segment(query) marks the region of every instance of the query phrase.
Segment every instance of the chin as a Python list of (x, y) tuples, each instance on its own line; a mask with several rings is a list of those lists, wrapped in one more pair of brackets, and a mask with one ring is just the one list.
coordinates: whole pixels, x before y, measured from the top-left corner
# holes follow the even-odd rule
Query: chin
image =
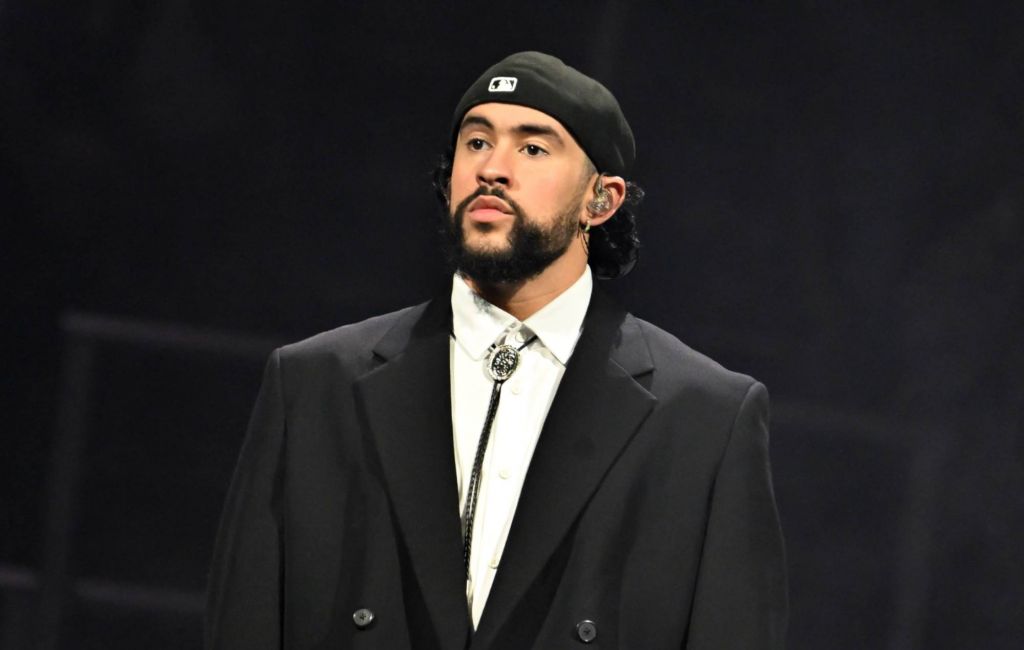
[(470, 229), (463, 234), (463, 246), (466, 250), (478, 253), (500, 253), (508, 250), (512, 247), (509, 242), (507, 233), (498, 231), (497, 229), (491, 228), (485, 232), (478, 229)]
[(489, 243), (482, 243), (478, 241), (468, 240), (464, 242), (463, 248), (467, 252), (475, 255), (490, 256), (499, 256), (504, 255), (510, 252), (511, 248), (504, 239), (500, 245), (493, 245)]

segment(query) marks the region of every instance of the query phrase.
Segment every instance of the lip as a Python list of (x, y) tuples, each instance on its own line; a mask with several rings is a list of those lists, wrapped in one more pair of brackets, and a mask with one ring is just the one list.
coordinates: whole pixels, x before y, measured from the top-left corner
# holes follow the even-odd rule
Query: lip
[(512, 210), (505, 201), (493, 196), (480, 196), (470, 203), (466, 212), (473, 220), (483, 222), (491, 222), (506, 218), (512, 214)]

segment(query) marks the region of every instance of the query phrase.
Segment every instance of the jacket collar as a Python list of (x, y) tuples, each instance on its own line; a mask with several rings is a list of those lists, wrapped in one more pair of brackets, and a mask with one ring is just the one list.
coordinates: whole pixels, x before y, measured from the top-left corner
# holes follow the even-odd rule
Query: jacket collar
[(438, 299), (407, 311), (374, 347), (374, 353), (382, 364), (356, 381), (356, 393), (361, 415), (375, 444), (400, 536), (400, 544), (407, 551), (411, 568), (434, 626), (439, 648), (465, 648), (470, 622), (465, 594), (465, 581), (453, 444), (449, 372), (450, 304), (446, 299)]
[[(595, 287), (581, 334), (546, 420), (526, 478), (500, 568), (471, 647), (484, 649), (494, 640), (540, 574), (602, 478), (649, 413), (657, 400), (634, 379), (655, 369), (638, 322)], [(404, 313), (373, 349), (383, 364), (358, 380), (356, 389), (362, 416), (372, 434), (404, 545), (442, 647), (465, 648), (470, 623), (466, 601), (450, 406), (449, 341), (451, 326), (450, 302), (446, 296)]]

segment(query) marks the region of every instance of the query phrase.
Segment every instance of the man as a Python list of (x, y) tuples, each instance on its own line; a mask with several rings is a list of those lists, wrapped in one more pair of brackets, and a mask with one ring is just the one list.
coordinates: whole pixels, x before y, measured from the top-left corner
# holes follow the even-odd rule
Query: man
[(210, 648), (547, 649), (583, 644), (605, 648), (782, 648), (786, 614), (784, 557), (767, 456), (767, 393), (758, 382), (725, 370), (653, 326), (624, 312), (594, 287), (588, 261), (603, 277), (627, 272), (636, 259), (632, 219), (622, 208), (631, 187), (624, 178), (634, 160), (634, 139), (616, 100), (605, 87), (552, 57), (526, 51), (491, 66), (468, 90), (455, 111), (452, 164), (439, 176), (455, 273), (451, 293), (431, 302), (338, 329), (274, 352), (270, 360), (224, 513), (210, 579), (207, 643)]

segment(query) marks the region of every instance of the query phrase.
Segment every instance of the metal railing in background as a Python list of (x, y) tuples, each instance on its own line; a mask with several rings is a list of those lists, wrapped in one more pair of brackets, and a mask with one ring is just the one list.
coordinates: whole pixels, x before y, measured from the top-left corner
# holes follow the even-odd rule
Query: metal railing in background
[(149, 350), (167, 350), (257, 361), (264, 359), (279, 343), (268, 339), (176, 324), (129, 320), (95, 314), (68, 312), (60, 319), (64, 345), (55, 431), (47, 480), (47, 499), (41, 566), (38, 571), (19, 566), (0, 566), (0, 590), (34, 592), (34, 606), (27, 612), (11, 612), (5, 617), (10, 628), (4, 634), (6, 647), (30, 650), (56, 650), (59, 646), (69, 603), (74, 599), (124, 608), (146, 609), (202, 615), (203, 594), (150, 586), (98, 580), (77, 580), (71, 569), (73, 538), (79, 512), (78, 496), (82, 470), (82, 460), (88, 441), (90, 424), (94, 409), (94, 389), (97, 378), (96, 365), (104, 345), (132, 346)]

